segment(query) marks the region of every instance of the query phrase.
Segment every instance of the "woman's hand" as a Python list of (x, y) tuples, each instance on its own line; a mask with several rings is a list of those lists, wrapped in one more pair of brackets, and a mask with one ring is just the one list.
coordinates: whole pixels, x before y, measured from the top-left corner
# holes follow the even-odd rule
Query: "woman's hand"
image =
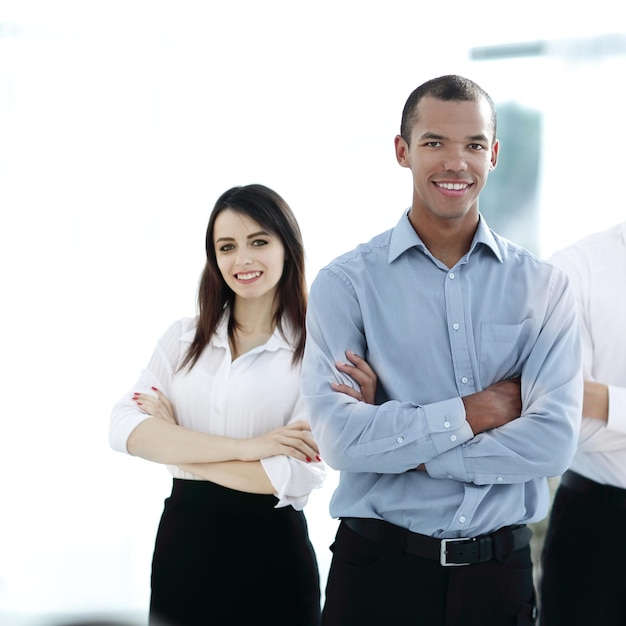
[(375, 396), (377, 384), (377, 375), (365, 360), (353, 352), (348, 350), (346, 353), (346, 357), (352, 364), (337, 362), (336, 366), (339, 371), (348, 375), (356, 381), (360, 387), (360, 393), (347, 385), (338, 383), (330, 383), (333, 390), (343, 393), (361, 401), (371, 404), (375, 404)]
[(280, 455), (286, 455), (307, 462), (320, 461), (319, 449), (311, 433), (310, 425), (304, 421), (298, 421), (276, 429), (268, 433), (254, 438), (240, 440), (240, 461), (253, 461)]
[(135, 393), (132, 399), (142, 411), (149, 415), (166, 421), (173, 424), (177, 424), (175, 412), (172, 404), (164, 394), (153, 386), (152, 390), (156, 393), (156, 397), (150, 394)]

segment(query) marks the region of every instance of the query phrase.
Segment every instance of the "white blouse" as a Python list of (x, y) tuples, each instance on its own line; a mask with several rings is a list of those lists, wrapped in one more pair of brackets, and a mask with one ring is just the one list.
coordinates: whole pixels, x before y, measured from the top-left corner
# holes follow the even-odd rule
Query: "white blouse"
[(626, 488), (626, 334), (624, 330), (624, 315), (626, 311), (626, 221), (602, 231), (594, 233), (553, 255), (550, 260), (567, 273), (576, 294), (582, 338), (585, 379), (601, 382), (609, 386), (609, 409), (607, 422), (583, 416), (577, 452), (570, 466), (572, 470), (600, 483)]
[[(133, 392), (151, 393), (154, 386), (164, 393), (173, 404), (179, 425), (192, 430), (236, 438), (256, 437), (293, 421), (308, 420), (308, 413), (300, 395), (300, 366), (292, 365), (293, 349), (277, 328), (267, 342), (232, 361), (227, 332), (227, 317), (224, 316), (211, 340), (192, 369), (177, 371), (195, 335), (197, 319), (185, 318), (173, 323), (159, 341), (147, 368), (143, 370), (138, 382), (115, 406), (112, 412), (109, 433), (110, 444), (113, 449), (127, 453), (127, 440), (133, 430), (148, 417), (132, 401)], [(312, 489), (321, 486), (325, 476), (324, 463), (308, 463), (286, 456), (276, 456), (260, 460), (279, 498), (278, 507), (290, 505), (299, 510), (303, 508)], [(176, 466), (166, 466), (174, 478), (202, 480)]]

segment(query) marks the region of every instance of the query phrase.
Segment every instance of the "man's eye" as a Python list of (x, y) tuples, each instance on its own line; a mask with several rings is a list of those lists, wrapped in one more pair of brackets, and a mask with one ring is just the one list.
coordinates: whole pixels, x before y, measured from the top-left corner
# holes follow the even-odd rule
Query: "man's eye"
[(441, 146), (441, 143), (438, 141), (431, 141), (424, 144), (428, 147), (437, 147)]
[(483, 145), (475, 143), (476, 144), (470, 144), (469, 148), (470, 147), (473, 150), (479, 150), (477, 151), (483, 150), (485, 149)]

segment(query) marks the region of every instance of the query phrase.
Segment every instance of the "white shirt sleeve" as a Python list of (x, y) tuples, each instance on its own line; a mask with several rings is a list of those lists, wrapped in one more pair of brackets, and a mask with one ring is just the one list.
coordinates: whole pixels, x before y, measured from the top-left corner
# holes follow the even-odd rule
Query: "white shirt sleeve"
[(609, 410), (607, 427), (611, 430), (626, 435), (626, 388), (613, 385), (609, 385)]
[[(134, 429), (148, 417), (132, 400), (134, 391), (151, 394), (154, 386), (174, 403), (180, 425), (191, 430), (238, 438), (254, 437), (294, 421), (308, 421), (308, 414), (298, 391), (300, 368), (291, 366), (292, 352), (285, 341), (276, 335), (266, 346), (255, 349), (233, 363), (228, 348), (225, 322), (221, 325), (215, 337), (191, 372), (178, 373), (178, 367), (185, 355), (195, 331), (195, 320), (186, 318), (173, 323), (160, 339), (146, 368), (142, 371), (138, 381), (115, 405), (112, 412), (109, 431), (110, 444), (113, 449), (127, 454), (127, 440)], [(279, 498), (278, 507), (291, 505), (298, 510), (303, 508), (312, 489), (320, 487), (325, 479), (325, 465), (315, 460), (309, 463), (284, 456), (276, 456), (260, 461)], [(199, 479), (175, 466), (168, 466), (168, 470), (177, 478)], [(242, 388), (248, 391), (244, 394), (240, 393)]]
[(137, 382), (115, 405), (112, 411), (109, 429), (109, 443), (113, 449), (120, 452), (127, 453), (127, 440), (135, 428), (149, 416), (140, 410), (132, 400), (133, 393), (137, 392), (151, 394), (154, 386), (168, 396), (171, 377), (180, 352), (180, 340), (183, 329), (183, 320), (180, 320), (171, 325), (159, 341), (154, 351), (147, 368), (143, 370)]
[[(303, 509), (312, 490), (321, 487), (326, 477), (326, 468), (323, 462), (313, 460), (309, 463), (286, 456), (276, 456), (261, 460), (261, 463), (270, 481), (276, 490), (279, 501), (275, 508), (291, 505), (296, 510)], [(299, 421), (308, 421), (308, 414), (301, 396), (297, 401), (293, 416), (288, 423)]]
[(609, 409), (607, 422), (583, 416), (577, 452), (571, 464), (573, 470), (597, 482), (626, 488), (626, 336), (623, 332), (623, 318), (626, 311), (626, 292), (623, 288), (624, 275), (623, 270), (626, 265), (626, 222), (598, 233), (594, 233), (553, 255), (551, 260), (568, 274), (576, 293), (584, 356), (584, 378), (608, 385), (609, 394)]
[(290, 505), (297, 510), (302, 510), (306, 504), (312, 490), (321, 486), (325, 478), (326, 473), (324, 463), (313, 461), (309, 463), (285, 456), (277, 456), (261, 460), (262, 466), (275, 489), (279, 501), (275, 507), (278, 508)]

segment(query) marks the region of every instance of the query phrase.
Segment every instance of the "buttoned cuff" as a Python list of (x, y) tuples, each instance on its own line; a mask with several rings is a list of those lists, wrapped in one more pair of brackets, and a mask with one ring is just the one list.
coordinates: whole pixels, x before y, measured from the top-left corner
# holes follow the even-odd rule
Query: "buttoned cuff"
[(290, 505), (297, 510), (302, 510), (307, 503), (309, 495), (312, 490), (321, 486), (325, 478), (325, 466), (323, 462), (307, 463), (285, 456), (275, 456), (260, 460), (261, 464), (275, 490), (279, 501), (275, 508), (280, 508)]
[(422, 407), (426, 420), (431, 439), (438, 455), (457, 447), (469, 440), (473, 437), (473, 433), (466, 419), (465, 407), (460, 397), (426, 405)]
[(459, 446), (438, 456), (425, 464), (427, 472), (432, 478), (457, 480), (463, 482), (471, 482), (466, 470), (462, 447)]
[(626, 388), (608, 385), (609, 399), (609, 406), (607, 426), (610, 430), (625, 434), (626, 434)]

